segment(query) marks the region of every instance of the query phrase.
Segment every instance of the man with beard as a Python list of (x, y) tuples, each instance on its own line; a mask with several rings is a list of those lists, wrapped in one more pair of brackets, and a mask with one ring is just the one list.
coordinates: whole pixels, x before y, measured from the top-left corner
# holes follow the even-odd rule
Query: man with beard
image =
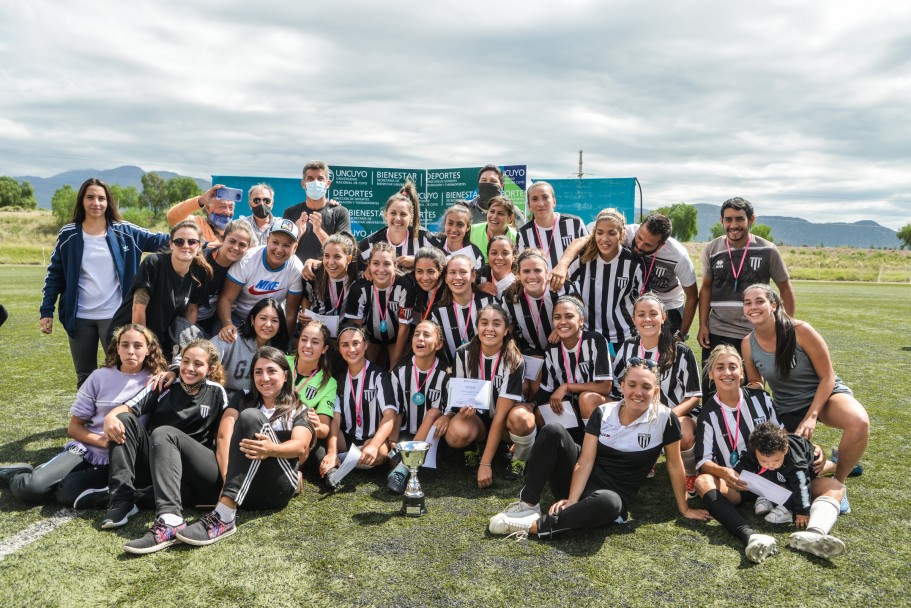
[[(708, 243), (702, 253), (702, 284), (699, 295), (699, 310), (700, 324), (698, 340), (702, 349), (702, 362), (705, 363), (712, 349), (723, 342), (734, 346), (739, 352), (742, 339), (752, 331), (753, 326), (743, 315), (742, 293), (748, 286), (758, 283), (768, 283), (775, 280), (786, 313), (793, 317), (795, 308), (795, 298), (784, 261), (774, 244), (748, 232), (756, 219), (750, 201), (737, 197), (725, 201), (721, 208), (721, 221), (725, 234)], [(704, 386), (704, 396), (709, 393)]]
[[(466, 203), (472, 213), (472, 224), (482, 223), (487, 221), (488, 204), (491, 198), (504, 194), (505, 182), (505, 176), (503, 170), (495, 164), (487, 164), (479, 172), (478, 195)], [(515, 212), (515, 226), (522, 226), (527, 222), (524, 214), (516, 207)]]
[(268, 184), (260, 183), (251, 187), (248, 193), (248, 202), (251, 209), (251, 215), (238, 218), (248, 223), (253, 231), (254, 241), (249, 245), (253, 247), (265, 245), (273, 219), (272, 211), (274, 204), (274, 191)]

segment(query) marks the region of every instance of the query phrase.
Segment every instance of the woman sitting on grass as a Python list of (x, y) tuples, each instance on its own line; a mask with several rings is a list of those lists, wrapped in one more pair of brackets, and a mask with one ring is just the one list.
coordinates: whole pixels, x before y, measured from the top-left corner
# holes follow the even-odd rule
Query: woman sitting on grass
[(0, 468), (0, 481), (7, 481), (14, 496), (22, 502), (39, 503), (46, 501), (52, 494), (62, 504), (78, 509), (106, 506), (108, 501), (108, 476), (109, 464), (108, 439), (103, 432), (104, 417), (112, 408), (125, 402), (142, 390), (151, 375), (165, 369), (165, 362), (159, 345), (153, 333), (143, 326), (130, 324), (117, 329), (107, 351), (105, 366), (94, 371), (80, 388), (75, 401), (70, 410), (71, 417), (67, 432), (73, 440), (64, 445), (64, 451), (36, 469), (24, 463)]

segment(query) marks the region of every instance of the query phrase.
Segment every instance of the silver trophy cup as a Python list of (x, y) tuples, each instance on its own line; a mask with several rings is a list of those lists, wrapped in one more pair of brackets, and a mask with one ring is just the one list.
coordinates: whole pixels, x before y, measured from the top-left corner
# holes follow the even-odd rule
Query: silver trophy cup
[(418, 441), (397, 442), (396, 447), (400, 452), (403, 464), (407, 466), (410, 472), (410, 476), (404, 493), (401, 513), (406, 516), (419, 517), (427, 513), (425, 506), (425, 497), (417, 477), (418, 469), (424, 462), (427, 453), (431, 447), (430, 443)]

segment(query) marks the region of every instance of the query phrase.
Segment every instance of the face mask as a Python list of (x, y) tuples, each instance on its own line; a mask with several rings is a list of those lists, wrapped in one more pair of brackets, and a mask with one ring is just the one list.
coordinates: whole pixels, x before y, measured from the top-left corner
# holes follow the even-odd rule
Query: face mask
[(232, 220), (232, 216), (213, 213), (208, 214), (208, 220), (211, 225), (216, 229), (220, 231), (224, 230)]
[(500, 188), (497, 184), (485, 183), (478, 183), (478, 195), (481, 202), (486, 204), (490, 199), (501, 194)]
[(322, 199), (325, 195), (327, 190), (325, 182), (315, 181), (307, 182), (306, 187), (307, 198), (315, 201)]
[(251, 207), (251, 211), (253, 216), (260, 219), (264, 219), (269, 217), (271, 213), (271, 208), (264, 204), (257, 206)]

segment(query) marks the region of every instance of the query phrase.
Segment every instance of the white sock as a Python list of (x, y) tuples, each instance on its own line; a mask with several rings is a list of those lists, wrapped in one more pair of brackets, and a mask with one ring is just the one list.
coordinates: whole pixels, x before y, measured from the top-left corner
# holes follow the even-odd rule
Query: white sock
[(520, 436), (509, 433), (511, 439), (515, 445), (515, 448), (513, 454), (513, 458), (518, 460), (525, 461), (533, 446), (536, 436), (537, 430), (533, 429), (530, 435)]
[(582, 419), (583, 425), (583, 430), (586, 426), (587, 427), (589, 420), (588, 418), (584, 418)]
[(684, 466), (685, 474), (687, 476), (694, 476), (697, 474), (696, 469), (696, 462), (695, 445), (688, 450), (681, 450), (681, 455)]
[(159, 516), (159, 520), (160, 520), (165, 524), (174, 528), (184, 522), (184, 519), (179, 515), (168, 513), (164, 513)]
[(222, 522), (228, 523), (234, 520), (236, 515), (236, 509), (232, 509), (220, 501), (215, 507), (215, 511), (219, 517)]
[(836, 521), (840, 512), (840, 502), (828, 496), (820, 496), (812, 502), (807, 530), (817, 532), (821, 534), (826, 535), (830, 532)]

